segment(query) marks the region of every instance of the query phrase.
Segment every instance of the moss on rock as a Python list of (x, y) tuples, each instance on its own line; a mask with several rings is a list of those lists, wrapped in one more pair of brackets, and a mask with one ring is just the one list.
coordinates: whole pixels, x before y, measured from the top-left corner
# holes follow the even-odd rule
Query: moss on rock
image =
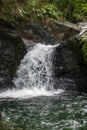
[(75, 56), (77, 60), (79, 65), (83, 65), (87, 66), (87, 41), (85, 40), (80, 39), (76, 38), (72, 39), (71, 38), (68, 42), (68, 47), (71, 52), (72, 50), (72, 52)]
[(74, 55), (77, 60), (77, 61), (79, 65), (83, 64), (83, 59), (82, 50), (82, 46), (81, 48), (82, 44), (81, 46), (80, 41), (78, 38), (72, 38), (74, 39), (70, 39), (68, 42), (68, 48)]
[(86, 65), (87, 67), (87, 41), (84, 41), (82, 47), (83, 58)]

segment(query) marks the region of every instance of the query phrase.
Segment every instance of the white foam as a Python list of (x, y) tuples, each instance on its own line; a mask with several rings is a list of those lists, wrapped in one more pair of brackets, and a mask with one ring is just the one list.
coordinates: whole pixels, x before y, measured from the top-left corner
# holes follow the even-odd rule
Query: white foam
[(52, 96), (60, 94), (63, 92), (64, 92), (64, 91), (60, 89), (56, 91), (55, 90), (53, 91), (48, 91), (43, 88), (40, 89), (36, 88), (31, 89), (23, 88), (25, 89), (18, 90), (14, 89), (12, 90), (8, 90), (4, 92), (0, 93), (0, 98), (13, 98), (17, 99), (15, 98), (22, 99), (26, 99), (39, 96)]

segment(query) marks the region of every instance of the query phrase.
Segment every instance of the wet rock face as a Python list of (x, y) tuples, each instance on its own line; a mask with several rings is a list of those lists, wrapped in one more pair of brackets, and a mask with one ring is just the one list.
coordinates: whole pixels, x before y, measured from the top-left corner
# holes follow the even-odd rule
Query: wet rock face
[(74, 56), (71, 51), (68, 50), (70, 49), (66, 48), (68, 47), (63, 45), (62, 47), (61, 45), (57, 47), (56, 48), (54, 52), (53, 61), (54, 71), (56, 76), (58, 77), (65, 74), (70, 72), (76, 69), (76, 71), (79, 67), (77, 64), (77, 62)]
[(76, 54), (72, 53), (73, 52), (69, 50), (68, 45), (63, 45), (65, 44), (61, 45), (57, 47), (56, 48), (54, 52), (53, 59), (53, 63), (54, 79), (54, 88), (58, 89), (59, 88), (67, 90), (73, 90), (82, 91), (86, 91), (87, 89), (87, 68), (83, 69), (83, 65), (81, 66), (76, 56)]
[(74, 24), (67, 22), (61, 22), (55, 21), (57, 22), (51, 22), (49, 25), (49, 32), (54, 35), (54, 37), (60, 40), (66, 41), (70, 38), (77, 35), (79, 32), (79, 31), (78, 27)]
[[(55, 21), (57, 22), (51, 22), (47, 25), (42, 25), (42, 23), (39, 27), (37, 24), (27, 23), (25, 28), (23, 30), (25, 31), (21, 32), (23, 31), (20, 32), (21, 37), (22, 37), (28, 40), (29, 40), (31, 35), (32, 39), (33, 40), (36, 42), (39, 42), (49, 44), (47, 43), (53, 44), (54, 42), (58, 42), (60, 40), (66, 41), (70, 38), (76, 35), (80, 32), (78, 28), (75, 24), (67, 23), (59, 22)], [(34, 38), (36, 35), (36, 39)]]
[(18, 64), (19, 66), (20, 61), (22, 58), (24, 54), (24, 45), (22, 41), (19, 39), (21, 38), (15, 37), (1, 33), (0, 34), (0, 89), (11, 87), (12, 83), (13, 76), (15, 75), (15, 71), (16, 71)]

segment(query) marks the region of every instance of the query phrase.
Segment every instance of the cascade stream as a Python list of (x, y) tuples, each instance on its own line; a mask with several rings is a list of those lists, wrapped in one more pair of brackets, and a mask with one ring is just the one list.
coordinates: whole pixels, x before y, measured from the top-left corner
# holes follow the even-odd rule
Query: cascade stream
[(21, 61), (21, 62), (18, 68), (16, 73), (16, 77), (13, 80), (14, 84), (16, 87), (16, 89), (12, 90), (8, 90), (5, 92), (0, 94), (0, 97), (5, 97), (18, 98), (35, 96), (44, 95), (48, 96), (51, 95), (62, 92), (63, 90), (54, 91), (56, 90), (53, 87), (53, 72), (52, 59), (53, 53), (55, 49), (55, 47), (59, 45), (46, 45), (39, 43), (38, 43), (27, 52), (27, 53)]

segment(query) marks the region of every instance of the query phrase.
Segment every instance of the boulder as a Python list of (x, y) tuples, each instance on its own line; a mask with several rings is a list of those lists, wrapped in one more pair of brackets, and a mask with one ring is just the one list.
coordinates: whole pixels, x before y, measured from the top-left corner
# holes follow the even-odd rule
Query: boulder
[(56, 22), (51, 22), (48, 27), (49, 32), (54, 35), (55, 38), (61, 40), (66, 41), (72, 37), (76, 36), (80, 31), (77, 25), (74, 24), (69, 22), (64, 22), (54, 21)]
[(15, 74), (15, 72), (20, 62), (20, 61), (24, 55), (25, 49), (24, 44), (20, 38), (11, 34), (11, 35), (7, 33), (1, 31), (0, 34), (0, 89), (11, 87), (12, 87), (12, 80)]
[(54, 79), (54, 88), (58, 89), (59, 88), (72, 91), (72, 90), (77, 91), (87, 91), (87, 68), (83, 62), (83, 59), (82, 54), (78, 43), (77, 45), (76, 42), (79, 40), (74, 39), (70, 41), (67, 42), (69, 43), (61, 43), (60, 46), (57, 46), (54, 52), (53, 57), (53, 65), (54, 77), (53, 75)]

